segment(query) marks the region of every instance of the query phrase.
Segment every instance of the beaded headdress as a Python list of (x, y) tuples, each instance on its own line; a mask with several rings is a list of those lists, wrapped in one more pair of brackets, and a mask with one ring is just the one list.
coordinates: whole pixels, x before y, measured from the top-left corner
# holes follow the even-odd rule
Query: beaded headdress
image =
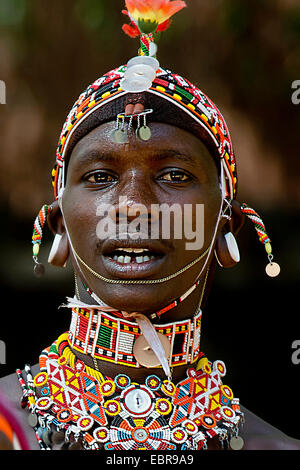
[[(61, 199), (64, 190), (68, 160), (75, 145), (83, 136), (102, 123), (107, 122), (119, 117), (128, 97), (140, 94), (147, 99), (161, 108), (161, 102), (168, 103), (172, 108), (172, 112), (160, 117), (155, 121), (172, 123), (193, 133), (205, 142), (221, 170), (220, 174), (223, 199), (230, 205), (237, 193), (237, 166), (229, 130), (224, 118), (218, 108), (209, 97), (187, 79), (179, 75), (161, 67), (156, 57), (157, 51), (156, 42), (160, 34), (170, 26), (172, 16), (186, 6), (185, 2), (178, 0), (126, 0), (127, 10), (122, 11), (130, 18), (130, 24), (123, 25), (123, 31), (131, 37), (140, 37), (140, 47), (137, 56), (129, 60), (126, 65), (122, 65), (98, 78), (81, 93), (68, 114), (59, 138), (56, 154), (56, 160), (52, 173), (52, 181), (55, 199)], [(240, 210), (253, 222), (260, 241), (265, 247), (270, 264), (278, 271), (279, 267), (273, 260), (272, 249), (263, 221), (256, 211), (244, 203)], [(44, 205), (35, 221), (33, 236), (33, 257), (38, 267), (42, 269), (37, 260), (44, 225), (51, 206)], [(179, 115), (185, 119), (176, 119)], [(153, 117), (157, 110), (153, 109)]]

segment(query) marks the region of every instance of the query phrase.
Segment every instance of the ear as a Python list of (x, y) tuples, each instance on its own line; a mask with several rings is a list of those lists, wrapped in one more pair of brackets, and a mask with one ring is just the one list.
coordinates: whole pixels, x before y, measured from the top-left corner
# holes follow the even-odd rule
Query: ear
[(69, 256), (69, 246), (68, 239), (61, 211), (57, 201), (56, 201), (51, 205), (52, 209), (48, 216), (47, 222), (49, 227), (55, 236), (53, 244), (49, 254), (48, 261), (51, 264), (58, 267), (65, 267)]
[(246, 217), (244, 213), (241, 210), (241, 205), (238, 201), (234, 200), (232, 202), (232, 216), (230, 220), (228, 222), (229, 227), (229, 231), (232, 232), (235, 237), (237, 237), (245, 222)]
[(222, 230), (217, 239), (215, 249), (215, 255), (218, 262), (221, 267), (228, 268), (235, 266), (239, 261), (239, 252), (235, 237), (236, 237), (243, 226), (245, 221), (245, 216), (241, 210), (241, 206), (239, 202), (233, 199), (231, 207), (231, 216), (229, 220), (223, 225)]

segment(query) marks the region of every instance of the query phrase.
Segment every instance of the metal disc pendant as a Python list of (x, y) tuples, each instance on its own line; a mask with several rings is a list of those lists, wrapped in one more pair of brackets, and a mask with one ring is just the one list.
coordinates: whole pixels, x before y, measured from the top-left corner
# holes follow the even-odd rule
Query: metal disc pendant
[(128, 142), (128, 138), (127, 134), (124, 130), (118, 129), (113, 132), (113, 138), (115, 142), (120, 144), (122, 143), (126, 143)]
[[(133, 353), (136, 359), (139, 363), (141, 365), (148, 368), (152, 368), (157, 367), (161, 365), (159, 360), (153, 350), (151, 349), (143, 335), (142, 335), (137, 338), (134, 344), (133, 349)], [(158, 332), (158, 336), (161, 342), (167, 358), (169, 357), (171, 350), (171, 345), (168, 339), (163, 335)]]
[(143, 126), (137, 129), (137, 134), (138, 138), (144, 141), (148, 141), (151, 137), (151, 131), (149, 127), (147, 126)]
[(36, 263), (34, 267), (34, 275), (39, 278), (44, 276), (45, 270), (45, 269), (44, 265), (40, 263)]
[(37, 426), (38, 422), (38, 420), (37, 415), (36, 415), (32, 413), (31, 412), (28, 416), (28, 422), (29, 426), (33, 427), (33, 428)]
[(230, 441), (230, 448), (233, 450), (241, 450), (244, 446), (244, 440), (239, 436), (235, 436), (237, 437), (232, 437)]
[(266, 267), (266, 271), (267, 275), (271, 277), (275, 277), (279, 275), (280, 271), (280, 267), (279, 264), (272, 262), (270, 262)]

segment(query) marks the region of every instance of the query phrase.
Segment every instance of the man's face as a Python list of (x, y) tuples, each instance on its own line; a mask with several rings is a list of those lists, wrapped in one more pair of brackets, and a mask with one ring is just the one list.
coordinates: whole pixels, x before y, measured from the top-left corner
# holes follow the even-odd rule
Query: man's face
[[(129, 133), (127, 143), (115, 143), (112, 136), (116, 124), (111, 122), (99, 126), (79, 141), (72, 152), (68, 166), (66, 186), (63, 198), (63, 210), (66, 223), (74, 248), (81, 258), (96, 272), (109, 279), (120, 280), (156, 280), (173, 274), (194, 260), (209, 247), (214, 233), (221, 201), (217, 168), (209, 152), (199, 139), (188, 132), (167, 124), (151, 123), (151, 138), (146, 142), (138, 139), (133, 129)], [(83, 267), (84, 279), (92, 290), (106, 303), (114, 308), (129, 311), (151, 312), (165, 306), (168, 302), (181, 295), (194, 283), (206, 258), (180, 275), (164, 283), (142, 284), (111, 284), (99, 279)], [(194, 230), (194, 245), (190, 237)], [(74, 268), (79, 271), (73, 259)]]

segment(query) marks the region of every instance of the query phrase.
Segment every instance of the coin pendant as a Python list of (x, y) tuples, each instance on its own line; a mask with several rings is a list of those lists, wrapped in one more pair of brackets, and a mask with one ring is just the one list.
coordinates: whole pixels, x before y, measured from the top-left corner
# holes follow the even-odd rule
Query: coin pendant
[(244, 440), (239, 436), (235, 436), (237, 437), (232, 437), (230, 441), (230, 446), (232, 450), (241, 450), (244, 446)]
[(271, 262), (266, 266), (266, 271), (267, 275), (271, 277), (275, 277), (279, 275), (280, 271), (280, 267), (277, 263)]
[(142, 126), (137, 130), (137, 134), (138, 138), (139, 138), (144, 141), (148, 141), (151, 137), (151, 131), (149, 127), (147, 126)]

